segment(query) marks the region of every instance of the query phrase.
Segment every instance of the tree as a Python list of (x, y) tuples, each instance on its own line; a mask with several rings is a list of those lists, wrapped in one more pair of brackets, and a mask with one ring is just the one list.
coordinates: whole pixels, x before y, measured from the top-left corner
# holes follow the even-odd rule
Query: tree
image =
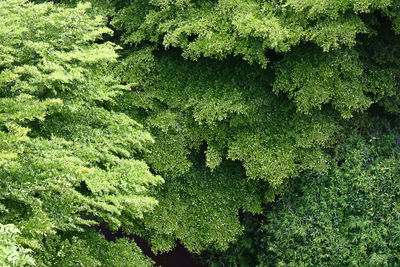
[(268, 215), (261, 229), (261, 247), (265, 248), (259, 251), (260, 266), (306, 266), (313, 265), (336, 266), (340, 265), (379, 266), (393, 266), (398, 265), (400, 260), (399, 233), (399, 225), (398, 220), (400, 204), (398, 198), (398, 148), (396, 144), (397, 134), (393, 131), (368, 142), (357, 136), (352, 137), (349, 143), (340, 148), (331, 172), (325, 176), (304, 175), (277, 204), (273, 212)]
[(378, 127), (366, 136), (351, 133), (335, 151), (335, 157), (329, 162), (332, 166), (328, 174), (318, 174), (310, 172), (303, 173), (298, 179), (294, 179), (277, 201), (269, 206), (269, 211), (264, 218), (249, 218), (246, 222), (246, 231), (226, 252), (221, 253), (214, 250), (204, 258), (209, 266), (349, 266), (395, 266), (399, 264), (400, 258), (398, 217), (400, 205), (398, 197), (398, 169), (399, 154), (397, 126), (392, 129), (386, 126), (393, 123), (381, 118), (379, 122), (373, 120), (373, 125)]
[[(173, 0), (117, 1), (93, 0), (94, 10), (85, 12), (85, 4), (73, 9), (77, 1), (56, 1), (60, 4), (27, 4), (23, 1), (9, 0), (3, 3), (5, 17), (1, 61), (4, 66), (0, 77), (3, 118), (1, 132), (5, 140), (0, 152), (4, 185), (20, 198), (4, 198), (3, 210), (9, 210), (2, 224), (18, 222), (22, 238), (18, 244), (39, 251), (31, 241), (40, 240), (50, 249), (65, 244), (66, 260), (44, 252), (35, 258), (55, 264), (64, 264), (84, 251), (97, 250), (90, 242), (99, 236), (82, 226), (104, 221), (112, 231), (119, 228), (146, 238), (157, 252), (171, 250), (178, 238), (190, 251), (198, 253), (209, 249), (224, 250), (234, 243), (247, 225), (243, 220), (257, 213), (270, 219), (271, 225), (253, 231), (267, 232), (267, 228), (281, 225), (272, 219), (287, 215), (279, 199), (292, 200), (290, 190), (298, 190), (303, 179), (316, 177), (317, 191), (322, 189), (321, 180), (346, 188), (334, 174), (352, 172), (352, 167), (341, 169), (339, 157), (334, 151), (342, 151), (350, 160), (355, 155), (344, 151), (350, 135), (369, 137), (369, 132), (381, 127), (374, 117), (388, 117), (399, 114), (399, 61), (400, 3), (389, 0), (342, 1), (256, 0)], [(50, 218), (43, 224), (35, 237), (29, 237), (22, 227), (29, 220), (10, 210), (31, 209), (36, 218)], [(263, 264), (277, 264), (281, 258), (265, 259), (271, 251), (263, 251), (258, 257)], [(84, 264), (106, 263), (96, 254), (91, 254)], [(273, 236), (263, 243), (279, 247), (280, 238)], [(296, 264), (304, 261), (290, 256), (282, 256), (285, 262)], [(22, 186), (8, 177), (26, 177)], [(52, 230), (60, 231), (47, 240), (42, 237)], [(61, 209), (71, 220), (58, 219)], [(165, 178), (165, 185), (156, 188), (162, 181), (158, 174)], [(29, 17), (29, 23), (22, 22), (19, 17)], [(61, 183), (54, 183), (54, 177), (62, 177)], [(114, 37), (105, 24), (116, 30)], [(365, 263), (358, 255), (353, 261)], [(375, 184), (372, 173), (367, 180)], [(134, 246), (126, 249), (137, 254)], [(298, 198), (302, 206), (307, 199)], [(246, 250), (251, 242), (244, 242)]]
[[(140, 252), (135, 244), (122, 240), (114, 244), (106, 242), (102, 236), (88, 228), (103, 221), (112, 229), (131, 226), (134, 218), (141, 218), (145, 212), (152, 211), (158, 202), (148, 193), (149, 188), (163, 182), (162, 178), (151, 174), (147, 165), (134, 157), (154, 140), (143, 127), (123, 113), (116, 112), (106, 107), (126, 89), (109, 70), (116, 60), (118, 47), (111, 43), (101, 41), (102, 36), (113, 33), (105, 25), (101, 15), (94, 18), (87, 15), (88, 4), (80, 4), (75, 8), (63, 8), (50, 3), (32, 4), (22, 0), (7, 0), (0, 3), (0, 12), (2, 19), (0, 23), (0, 174), (0, 221), (7, 233), (20, 233), (18, 237), (10, 239), (14, 234), (5, 239), (6, 249), (21, 250), (20, 259), (32, 264), (32, 257), (37, 265), (52, 266), (66, 262), (75, 266), (81, 264), (88, 266), (107, 265), (115, 255), (109, 253), (119, 249), (121, 258), (115, 258), (116, 266), (123, 266), (126, 254), (133, 253), (136, 260), (129, 262), (133, 266), (151, 264)], [(26, 256), (22, 246), (32, 250), (31, 257)], [(91, 250), (87, 257), (82, 257), (82, 253)], [(13, 260), (5, 265), (17, 264)]]
[[(295, 1), (188, 1), (116, 1), (116, 9), (111, 23), (121, 33), (125, 48), (121, 53), (124, 58), (120, 67), (119, 75), (125, 82), (134, 84), (133, 95), (120, 100), (126, 107), (123, 111), (140, 120), (156, 138), (156, 142), (151, 149), (153, 153), (143, 155), (150, 166), (166, 179), (166, 188), (184, 188), (189, 192), (192, 187), (185, 182), (201, 170), (198, 157), (192, 158), (193, 153), (205, 154), (204, 162), (211, 172), (220, 174), (220, 167), (232, 160), (244, 169), (243, 178), (256, 188), (262, 188), (264, 204), (274, 200), (291, 181), (305, 171), (321, 174), (329, 169), (332, 149), (341, 141), (361, 113), (375, 102), (396, 113), (399, 71), (398, 57), (394, 56), (399, 48), (397, 19), (399, 7), (397, 3), (388, 1)], [(237, 234), (223, 236), (210, 232), (212, 223), (205, 219), (197, 219), (198, 231), (190, 238), (179, 233), (180, 229), (192, 228), (189, 218), (182, 217), (178, 207), (171, 209), (166, 204), (158, 206), (154, 214), (163, 214), (157, 221), (168, 222), (173, 215), (184, 219), (167, 231), (158, 226), (159, 236), (170, 236), (164, 240), (153, 241), (155, 248), (172, 243), (172, 236), (181, 239), (188, 248), (196, 252), (209, 247), (197, 233), (203, 231), (203, 236), (212, 235), (219, 239), (215, 246), (231, 241), (241, 232), (233, 229), (229, 232)], [(172, 197), (167, 203), (186, 207), (204, 196), (212, 197), (208, 191), (193, 189), (197, 193), (185, 202), (177, 201), (177, 194), (171, 191), (163, 191), (161, 199)], [(145, 219), (144, 228), (155, 228), (151, 219)], [(207, 185), (210, 181), (193, 178)], [(229, 198), (231, 193), (226, 191), (225, 197)], [(223, 208), (217, 217), (225, 213)], [(263, 212), (257, 208), (251, 212)], [(239, 203), (236, 210), (242, 209)], [(226, 176), (236, 177), (233, 173)]]

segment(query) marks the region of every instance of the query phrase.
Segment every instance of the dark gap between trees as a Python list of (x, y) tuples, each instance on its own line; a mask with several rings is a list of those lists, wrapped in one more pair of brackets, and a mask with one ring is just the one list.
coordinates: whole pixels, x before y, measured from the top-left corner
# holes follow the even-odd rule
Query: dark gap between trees
[(155, 266), (164, 267), (205, 267), (196, 261), (195, 260), (192, 254), (179, 242), (173, 250), (169, 252), (156, 255), (152, 252), (150, 247), (146, 240), (136, 235), (123, 233), (123, 232), (120, 228), (117, 232), (113, 232), (107, 228), (106, 224), (102, 223), (100, 225), (95, 227), (96, 230), (101, 232), (105, 237), (107, 241), (111, 242), (115, 242), (117, 238), (127, 238), (132, 241), (133, 240), (138, 246), (146, 256), (150, 257), (155, 262)]

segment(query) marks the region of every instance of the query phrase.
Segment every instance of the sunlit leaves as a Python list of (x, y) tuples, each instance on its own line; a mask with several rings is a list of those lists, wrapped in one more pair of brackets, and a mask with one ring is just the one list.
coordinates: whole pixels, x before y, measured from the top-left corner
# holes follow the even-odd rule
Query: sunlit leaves
[[(142, 218), (145, 213), (153, 210), (158, 202), (149, 195), (149, 188), (164, 182), (160, 176), (153, 176), (145, 162), (134, 159), (140, 152), (147, 151), (145, 147), (154, 141), (142, 126), (126, 115), (106, 108), (106, 104), (114, 103), (112, 99), (127, 89), (110, 70), (117, 57), (116, 46), (112, 43), (100, 41), (103, 35), (112, 34), (111, 30), (105, 27), (103, 18), (89, 16), (86, 12), (90, 4), (80, 4), (75, 8), (65, 8), (49, 3), (35, 5), (22, 0), (9, 0), (0, 2), (2, 18), (0, 22), (0, 128), (0, 180), (1, 224), (15, 224), (21, 234), (6, 247), (7, 262), (1, 259), (6, 264), (33, 264), (21, 246), (31, 248), (38, 266), (71, 266), (82, 265), (87, 266), (112, 265), (115, 255), (109, 254), (113, 249), (123, 253), (124, 257), (132, 260), (130, 267), (149, 263), (135, 245), (125, 241), (118, 241), (118, 245), (106, 246), (106, 241), (95, 232), (96, 242), (109, 249), (105, 253), (97, 253), (88, 248), (92, 244), (80, 235), (67, 240), (64, 236), (71, 232), (86, 232), (88, 228), (101, 222), (107, 223), (109, 228), (115, 230), (124, 225), (131, 225), (134, 218)], [(82, 258), (82, 253), (92, 255)], [(120, 259), (118, 264), (114, 266), (123, 266)]]
[(363, 13), (372, 13), (376, 11), (388, 12), (393, 4), (391, 0), (365, 1), (300, 1), (296, 0), (263, 2), (252, 0), (241, 1), (222, 0), (218, 1), (164, 1), (134, 2), (118, 13), (114, 22), (118, 26), (126, 29), (125, 40), (136, 44), (144, 41), (161, 42), (166, 47), (178, 47), (182, 49), (185, 57), (193, 59), (197, 59), (201, 56), (217, 58), (225, 58), (229, 55), (239, 55), (249, 62), (257, 62), (264, 66), (268, 63), (267, 50), (274, 50), (278, 52), (286, 52), (301, 42), (311, 42), (315, 43), (326, 51), (333, 50), (342, 47), (351, 47), (355, 45), (357, 35), (368, 32), (368, 27), (359, 15)]
[(148, 267), (153, 266), (153, 262), (143, 255), (135, 243), (129, 242), (126, 238), (117, 239), (116, 242), (110, 242), (105, 240), (104, 236), (92, 230), (82, 233), (74, 233), (66, 235), (62, 237), (58, 236), (47, 237), (45, 241), (46, 250), (38, 255), (39, 261), (42, 266), (116, 266), (120, 267), (124, 266), (133, 267), (139, 266)]
[(293, 98), (300, 112), (308, 113), (315, 108), (321, 109), (322, 104), (331, 102), (334, 107), (341, 112), (343, 117), (350, 117), (355, 110), (363, 110), (371, 104), (371, 100), (364, 93), (370, 90), (363, 81), (363, 67), (358, 55), (355, 51), (344, 51), (327, 54), (311, 50), (310, 52), (299, 49), (294, 52), (287, 55), (281, 62), (276, 65), (277, 75), (274, 85), (274, 90), (287, 92), (289, 97)]
[(34, 265), (34, 260), (29, 254), (30, 250), (21, 247), (16, 240), (20, 234), (19, 229), (12, 224), (8, 224), (6, 225), (0, 224), (0, 264), (3, 266), (19, 266)]
[[(312, 109), (321, 107), (325, 103), (330, 104), (346, 118), (352, 117), (355, 112), (364, 110), (378, 99), (368, 96), (369, 91), (379, 95), (391, 95), (391, 85), (386, 87), (382, 86), (377, 91), (375, 86), (371, 86), (371, 80), (384, 79), (386, 74), (376, 74), (372, 61), (367, 63), (359, 58), (369, 55), (369, 50), (362, 50), (362, 45), (367, 46), (364, 41), (361, 45), (360, 38), (372, 38), (377, 31), (377, 25), (374, 21), (379, 20), (381, 14), (386, 15), (385, 20), (394, 21), (392, 29), (396, 30), (396, 24), (399, 7), (394, 1), (382, 0), (355, 1), (351, 0), (339, 1), (302, 1), (294, 0), (265, 2), (252, 0), (240, 1), (221, 0), (217, 1), (172, 1), (132, 3), (118, 11), (113, 23), (124, 32), (123, 38), (126, 42), (137, 45), (151, 43), (164, 46), (167, 50), (172, 47), (179, 48), (183, 57), (192, 60), (198, 60), (203, 57), (225, 60), (231, 56), (237, 56), (251, 63), (257, 63), (265, 69), (280, 54), (284, 59), (276, 67), (277, 81), (274, 86), (275, 90), (288, 92), (298, 105), (298, 110), (307, 113)], [(205, 93), (203, 102), (213, 105)], [(389, 31), (391, 25), (385, 25)], [(219, 107), (224, 104), (216, 103)], [(236, 98), (232, 95), (232, 102)]]

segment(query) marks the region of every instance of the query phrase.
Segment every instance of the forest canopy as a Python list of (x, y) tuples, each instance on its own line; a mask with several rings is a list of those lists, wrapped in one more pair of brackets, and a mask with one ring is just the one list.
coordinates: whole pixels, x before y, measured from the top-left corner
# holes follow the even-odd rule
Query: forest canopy
[[(327, 1), (271, 0), (127, 0), (55, 1), (1, 0), (0, 6), (0, 266), (152, 266), (153, 262), (129, 237), (135, 235), (145, 239), (156, 253), (171, 251), (179, 241), (203, 264), (211, 266), (394, 266), (400, 264), (399, 229), (399, 154), (400, 2), (393, 0), (331, 0)], [(98, 227), (125, 234), (114, 242), (107, 241)]]

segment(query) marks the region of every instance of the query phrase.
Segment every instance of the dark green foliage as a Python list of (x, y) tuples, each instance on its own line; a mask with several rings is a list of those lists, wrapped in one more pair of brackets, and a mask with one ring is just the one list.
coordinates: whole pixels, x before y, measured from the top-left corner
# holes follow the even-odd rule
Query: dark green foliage
[[(399, 199), (399, 186), (398, 149), (396, 144), (397, 136), (394, 132), (389, 135), (381, 137), (378, 143), (373, 140), (368, 143), (355, 136), (350, 143), (340, 148), (336, 158), (336, 162), (329, 175), (304, 175), (299, 182), (291, 186), (291, 189), (277, 205), (273, 212), (268, 215), (262, 230), (264, 249), (260, 255), (261, 266), (272, 266), (322, 266), (395, 266), (400, 264), (399, 227), (400, 204)], [(383, 155), (392, 147), (396, 147), (389, 157)]]
[(253, 239), (246, 241), (246, 235), (240, 237), (238, 242), (221, 257), (213, 259), (212, 263), (217, 263), (221, 266), (230, 262), (229, 266), (371, 266), (396, 266), (400, 263), (399, 228), (400, 203), (399, 198), (399, 149), (396, 143), (399, 136), (394, 130), (380, 137), (376, 136), (368, 141), (360, 136), (354, 136), (346, 143), (338, 148), (336, 156), (332, 162), (332, 169), (327, 175), (305, 174), (291, 184), (288, 191), (274, 204), (272, 209), (266, 216), (261, 227), (252, 228), (248, 226)]
[[(183, 180), (195, 176), (203, 168), (190, 156), (195, 152), (205, 153), (205, 164), (213, 174), (229, 160), (244, 167), (246, 178), (261, 181), (264, 189), (263, 203), (272, 201), (292, 179), (306, 171), (322, 174), (328, 172), (330, 157), (329, 150), (339, 141), (351, 123), (348, 119), (365, 110), (377, 102), (393, 111), (398, 89), (398, 61), (390, 61), (398, 48), (395, 35), (395, 26), (389, 22), (397, 16), (398, 5), (390, 1), (309, 1), (305, 3), (298, 1), (156, 1), (120, 1), (111, 24), (120, 31), (126, 48), (122, 53), (124, 59), (117, 72), (131, 87), (131, 92), (123, 95), (118, 101), (123, 111), (140, 120), (157, 140), (151, 148), (152, 153), (144, 153), (143, 157), (153, 169), (165, 177), (166, 183), (160, 202), (173, 203), (176, 211), (187, 204), (175, 200), (182, 195), (176, 188), (188, 186)], [(151, 237), (156, 249), (166, 250), (178, 237), (191, 250), (198, 251), (210, 246), (197, 232), (218, 237), (217, 248), (226, 248), (218, 244), (232, 241), (231, 236), (222, 237), (212, 230), (212, 222), (199, 218), (194, 227), (184, 215), (179, 225), (164, 231), (163, 227), (157, 227), (158, 238)], [(173, 212), (168, 203), (156, 208), (157, 222), (168, 222)], [(195, 201), (210, 193), (201, 188), (191, 198)], [(149, 220), (145, 220), (143, 228), (154, 228)], [(178, 229), (192, 229), (183, 236)], [(233, 233), (240, 234), (231, 223)], [(386, 43), (383, 49), (379, 42)]]
[[(157, 141), (150, 149), (151, 153), (144, 153), (145, 160), (153, 169), (162, 174), (166, 181), (165, 190), (157, 194), (160, 204), (156, 211), (144, 219), (145, 228), (156, 229), (158, 237), (150, 237), (157, 250), (168, 250), (173, 244), (175, 238), (179, 238), (190, 250), (198, 252), (211, 246), (221, 249), (226, 248), (242, 230), (237, 217), (238, 210), (247, 207), (246, 201), (265, 202), (271, 201), (286, 183), (288, 178), (296, 175), (303, 170), (326, 171), (329, 157), (323, 149), (331, 146), (341, 128), (336, 120), (341, 120), (334, 112), (313, 113), (308, 116), (295, 113), (295, 106), (284, 98), (274, 95), (268, 87), (271, 73), (232, 59), (225, 63), (209, 60), (201, 60), (196, 63), (188, 63), (175, 56), (160, 55), (147, 48), (131, 53), (120, 67), (121, 74), (131, 83), (135, 83), (132, 92), (124, 94), (118, 101), (121, 107), (126, 104), (124, 112), (131, 111), (131, 116), (140, 117)], [(199, 161), (190, 157), (194, 150), (205, 154), (206, 171)], [(218, 199), (232, 199), (231, 203), (214, 208), (214, 203), (225, 203)], [(230, 159), (236, 161), (230, 168), (224, 167)], [(249, 211), (261, 213), (260, 207)], [(238, 162), (242, 163), (245, 173), (242, 169)], [(248, 189), (238, 191), (238, 187)], [(217, 191), (210, 192), (210, 187)]]
[(144, 218), (145, 227), (150, 231), (149, 238), (155, 250), (168, 251), (174, 246), (174, 239), (179, 238), (189, 250), (197, 253), (212, 246), (223, 251), (242, 231), (242, 227), (239, 221), (239, 210), (255, 213), (260, 213), (263, 199), (263, 191), (266, 186), (261, 183), (253, 181), (246, 181), (240, 168), (231, 162), (226, 162), (212, 172), (204, 167), (193, 168), (183, 177), (169, 179), (162, 191), (158, 193), (159, 206), (155, 211)]
[(257, 62), (265, 66), (269, 60), (265, 53), (268, 49), (280, 52), (285, 52), (301, 42), (311, 42), (316, 44), (325, 51), (330, 51), (344, 46), (351, 47), (356, 44), (356, 34), (361, 33), (368, 33), (370, 29), (358, 14), (369, 13), (376, 11), (395, 11), (391, 7), (391, 1), (384, 0), (358, 1), (354, 0), (338, 1), (300, 1), (296, 0), (282, 1), (259, 1), (255, 0), (241, 1), (226, 0), (212, 1), (178, 0), (180, 1), (131, 1), (130, 5), (119, 12), (114, 24), (126, 29), (125, 39), (127, 42), (138, 43), (148, 40), (162, 44), (166, 47), (177, 47), (182, 48), (184, 57), (196, 59), (202, 56), (225, 59), (230, 54), (239, 55), (249, 62)]
[(363, 67), (357, 52), (353, 50), (347, 50), (329, 53), (324, 53), (318, 49), (310, 50), (299, 49), (285, 55), (283, 60), (276, 65), (277, 75), (274, 85), (274, 91), (285, 91), (296, 102), (297, 108), (300, 112), (308, 113), (315, 107), (321, 109), (322, 104), (329, 102), (345, 117), (350, 117), (354, 110), (363, 110), (370, 105), (372, 101), (364, 94), (364, 90), (373, 90), (372, 86), (365, 88), (365, 84), (363, 84)]
[[(183, 165), (189, 168), (190, 164), (186, 159), (191, 149), (198, 150), (201, 144), (207, 142), (206, 165), (214, 170), (224, 159), (241, 160), (250, 179), (266, 179), (272, 186), (276, 187), (283, 183), (286, 178), (305, 169), (324, 170), (326, 156), (321, 148), (327, 147), (334, 142), (333, 135), (340, 130), (334, 112), (317, 113), (307, 116), (296, 114), (294, 105), (286, 100), (273, 94), (268, 86), (270, 80), (268, 72), (234, 60), (226, 63), (204, 60), (197, 63), (185, 63), (180, 59), (169, 56), (153, 56), (150, 49), (134, 52), (124, 63), (122, 69), (129, 82), (137, 81), (137, 91), (133, 92), (130, 100), (133, 105), (147, 110), (148, 117), (144, 123), (150, 126), (157, 140), (154, 148), (158, 153), (149, 155), (146, 160), (158, 171), (176, 175), (184, 173)], [(169, 172), (170, 165), (179, 168), (178, 172)], [(166, 158), (170, 159), (167, 163), (163, 163)]]
[(223, 266), (242, 267), (250, 267), (257, 266), (259, 260), (257, 257), (263, 245), (260, 241), (260, 225), (264, 216), (255, 216), (245, 212), (242, 216), (241, 223), (244, 228), (243, 232), (231, 246), (226, 251), (214, 250), (209, 250), (203, 253), (200, 258), (204, 266), (219, 267)]

